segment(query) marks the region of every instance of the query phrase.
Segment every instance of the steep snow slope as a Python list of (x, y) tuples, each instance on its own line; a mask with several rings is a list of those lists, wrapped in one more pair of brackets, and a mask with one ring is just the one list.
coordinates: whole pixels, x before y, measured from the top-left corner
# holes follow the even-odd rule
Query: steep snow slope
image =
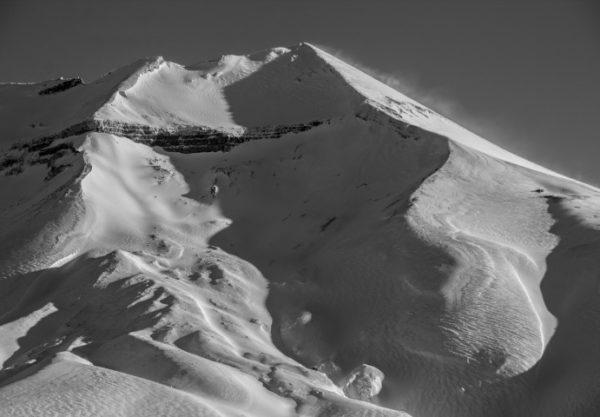
[(10, 141), (29, 139), (51, 134), (91, 117), (119, 88), (123, 88), (127, 85), (127, 81), (136, 79), (142, 73), (156, 67), (156, 60), (141, 60), (109, 73), (100, 79), (88, 84), (70, 80), (57, 80), (30, 84), (8, 83), (0, 84), (0, 142), (3, 145)]
[(198, 65), (188, 68), (158, 60), (156, 68), (129, 82), (101, 109), (96, 114), (96, 118), (145, 124), (160, 127), (172, 127), (181, 124), (228, 128), (290, 124), (345, 116), (356, 106), (359, 96), (348, 88), (340, 77), (308, 46), (302, 46), (293, 50), (279, 48), (269, 52), (244, 56), (225, 56), (206, 69), (206, 65)]
[(187, 67), (157, 59), (140, 61), (89, 84), (65, 81), (0, 85), (0, 141), (4, 154), (0, 162), (1, 213), (0, 330), (0, 415), (326, 416), (593, 416), (600, 407), (597, 303), (600, 268), (597, 260), (600, 196), (598, 190), (565, 178), (502, 150), (308, 43), (241, 56), (230, 56)]

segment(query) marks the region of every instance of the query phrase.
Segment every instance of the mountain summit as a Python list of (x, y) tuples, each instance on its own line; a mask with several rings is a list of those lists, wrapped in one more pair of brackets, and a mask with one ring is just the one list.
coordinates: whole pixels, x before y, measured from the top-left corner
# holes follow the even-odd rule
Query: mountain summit
[(313, 45), (305, 43), (241, 56), (231, 55), (185, 67), (159, 58), (142, 60), (116, 70), (89, 84), (79, 79), (0, 84), (0, 232), (0, 416), (410, 416), (414, 417), (589, 416), (600, 414), (598, 307), (600, 264), (600, 191), (511, 154)]

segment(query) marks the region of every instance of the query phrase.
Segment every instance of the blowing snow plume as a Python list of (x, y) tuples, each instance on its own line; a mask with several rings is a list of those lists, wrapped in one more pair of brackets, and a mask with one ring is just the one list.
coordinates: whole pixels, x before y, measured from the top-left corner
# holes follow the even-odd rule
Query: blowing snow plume
[[(492, 138), (503, 146), (507, 146), (512, 152), (517, 151), (525, 155), (539, 155), (546, 150), (531, 147), (523, 137), (523, 132), (518, 131), (514, 126), (510, 126), (507, 121), (495, 120), (478, 115), (476, 109), (467, 109), (456, 100), (454, 100), (445, 92), (432, 88), (425, 87), (426, 83), (414, 73), (406, 72), (398, 72), (390, 73), (367, 65), (339, 49), (324, 45), (316, 45), (321, 49), (381, 82), (396, 90), (401, 91), (445, 117), (457, 121), (476, 134)], [(553, 162), (553, 167), (558, 168), (563, 166), (558, 159)], [(541, 155), (548, 161), (549, 155)]]
[(0, 85), (0, 165), (1, 209), (0, 333), (0, 416), (411, 416), (415, 417), (544, 416), (593, 416), (599, 411), (597, 381), (600, 374), (597, 298), (600, 193), (597, 189), (561, 176), (495, 146), (399, 92), (308, 43), (240, 56), (229, 55), (188, 68), (156, 57), (131, 64), (88, 84), (66, 80)]
[(422, 83), (415, 73), (390, 73), (370, 66), (352, 57), (342, 50), (326, 45), (318, 44), (318, 48), (352, 66), (358, 70), (398, 91), (401, 91), (408, 95), (417, 99), (433, 109), (437, 112), (447, 117), (457, 116), (462, 110), (459, 103), (437, 92), (423, 88)]

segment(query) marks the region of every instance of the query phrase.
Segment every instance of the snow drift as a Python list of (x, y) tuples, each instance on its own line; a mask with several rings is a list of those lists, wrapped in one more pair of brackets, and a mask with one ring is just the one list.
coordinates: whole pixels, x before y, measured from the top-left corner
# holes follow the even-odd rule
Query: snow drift
[(40, 83), (0, 85), (0, 185), (4, 197), (0, 205), (0, 416), (423, 416), (592, 416), (600, 413), (599, 303), (600, 195), (598, 189), (573, 181), (503, 150), (310, 44), (239, 56), (228, 56), (186, 67), (158, 58), (138, 61), (90, 83), (63, 79)]

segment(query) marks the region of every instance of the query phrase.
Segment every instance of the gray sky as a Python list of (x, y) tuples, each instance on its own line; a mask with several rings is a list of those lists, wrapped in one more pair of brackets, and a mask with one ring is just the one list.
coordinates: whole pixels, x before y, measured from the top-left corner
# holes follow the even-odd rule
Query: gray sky
[(184, 64), (189, 64), (226, 53), (243, 53), (275, 46), (284, 46), (306, 41), (334, 50), (350, 61), (367, 67), (385, 77), (396, 87), (499, 145), (550, 168), (600, 186), (600, 136), (597, 131), (600, 113), (600, 0), (423, 0), (357, 1), (219, 0), (205, 1), (161, 0), (127, 1), (0, 0), (0, 81), (29, 81), (77, 75), (89, 80), (137, 58), (156, 55)]

